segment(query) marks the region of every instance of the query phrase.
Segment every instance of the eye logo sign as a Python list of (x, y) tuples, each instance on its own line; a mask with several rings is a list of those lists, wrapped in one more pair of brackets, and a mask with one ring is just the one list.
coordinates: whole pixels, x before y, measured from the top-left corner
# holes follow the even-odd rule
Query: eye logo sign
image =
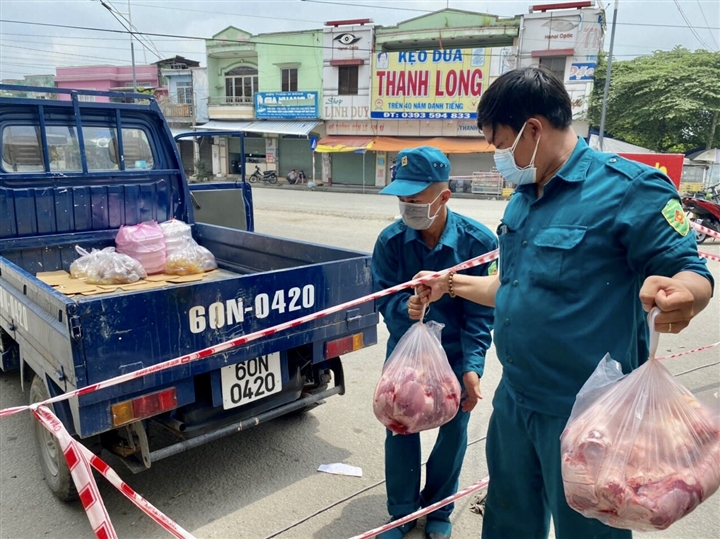
[(335, 37), (334, 40), (345, 46), (348, 46), (357, 43), (362, 37), (357, 37), (351, 33), (344, 33)]

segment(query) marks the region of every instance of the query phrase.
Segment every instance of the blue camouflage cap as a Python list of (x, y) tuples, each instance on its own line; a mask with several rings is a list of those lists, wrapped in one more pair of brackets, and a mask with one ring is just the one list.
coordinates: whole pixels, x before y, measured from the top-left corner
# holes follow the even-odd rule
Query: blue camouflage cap
[(446, 156), (438, 149), (430, 146), (424, 146), (403, 150), (398, 153), (395, 180), (381, 190), (380, 194), (399, 196), (414, 196), (436, 182), (448, 182), (450, 174), (450, 163)]

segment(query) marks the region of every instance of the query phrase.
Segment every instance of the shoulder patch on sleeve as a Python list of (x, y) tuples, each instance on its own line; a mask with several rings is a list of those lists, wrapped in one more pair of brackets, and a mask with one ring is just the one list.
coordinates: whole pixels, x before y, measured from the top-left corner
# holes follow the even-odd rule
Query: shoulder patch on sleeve
[(489, 265), (487, 273), (490, 276), (497, 275), (498, 273), (498, 265), (497, 260), (495, 260)]
[(669, 200), (661, 212), (670, 226), (674, 229), (682, 236), (686, 236), (690, 229), (690, 224), (679, 201), (673, 198)]

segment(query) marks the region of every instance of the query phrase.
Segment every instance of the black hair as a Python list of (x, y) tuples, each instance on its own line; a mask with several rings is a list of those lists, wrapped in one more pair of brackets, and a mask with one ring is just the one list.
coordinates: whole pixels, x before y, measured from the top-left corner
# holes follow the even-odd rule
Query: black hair
[(518, 133), (526, 121), (533, 116), (543, 116), (557, 129), (567, 129), (572, 123), (572, 109), (570, 97), (561, 80), (547, 69), (540, 67), (528, 67), (509, 71), (492, 83), (482, 96), (478, 108), (477, 124), (481, 131), (483, 126), (492, 126), (493, 131), (500, 125), (508, 126)]

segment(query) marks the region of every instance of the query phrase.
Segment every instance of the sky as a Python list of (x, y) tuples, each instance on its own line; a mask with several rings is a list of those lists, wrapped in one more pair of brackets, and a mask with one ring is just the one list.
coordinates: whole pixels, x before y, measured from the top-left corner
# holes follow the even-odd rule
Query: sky
[[(208, 38), (231, 24), (254, 34), (281, 31), (321, 28), (326, 20), (369, 18), (376, 24), (390, 25), (447, 7), (511, 17), (528, 11), (533, 2), (450, 0), (225, 0), (130, 0), (132, 22), (139, 32)], [(98, 0), (0, 0), (0, 79), (15, 79), (32, 74), (55, 74), (54, 67), (103, 64), (130, 65), (129, 35), (39, 26), (6, 21), (17, 21), (122, 30), (122, 26)], [(620, 61), (681, 45), (691, 50), (700, 49), (716, 51), (720, 50), (720, 2), (712, 0), (619, 0), (614, 56)], [(141, 65), (178, 54), (205, 64), (205, 49), (203, 40), (151, 37), (145, 46), (136, 43), (136, 64)], [(128, 0), (103, 0), (128, 17)], [(607, 8), (608, 24), (612, 22), (614, 0), (595, 0)], [(610, 30), (609, 26), (604, 49), (609, 50)], [(554, 2), (537, 0), (537, 4)]]

